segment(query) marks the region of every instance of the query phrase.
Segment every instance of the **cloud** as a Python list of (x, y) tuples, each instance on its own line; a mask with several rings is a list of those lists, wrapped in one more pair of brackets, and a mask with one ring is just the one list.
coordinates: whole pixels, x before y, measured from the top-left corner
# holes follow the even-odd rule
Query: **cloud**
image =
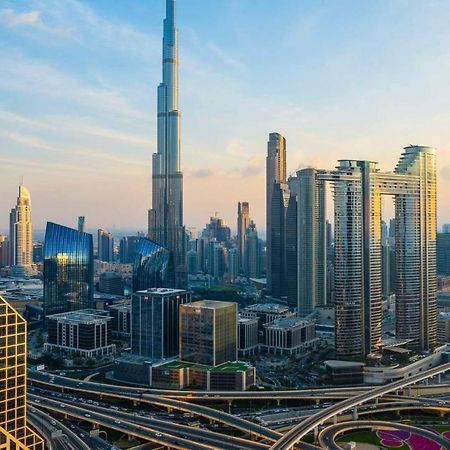
[(9, 62), (3, 69), (0, 79), (0, 88), (10, 91), (14, 91), (20, 94), (29, 93), (46, 97), (46, 99), (58, 100), (71, 103), (72, 109), (74, 103), (83, 106), (102, 111), (113, 112), (117, 115), (131, 119), (149, 120), (149, 112), (134, 104), (132, 92), (126, 92), (122, 89), (114, 86), (109, 87), (99, 86), (93, 82), (79, 79), (58, 69), (49, 63), (5, 52), (0, 52), (0, 59)]
[(8, 8), (0, 10), (0, 23), (4, 23), (7, 27), (15, 27), (19, 25), (30, 25), (40, 23), (40, 19), (41, 15), (40, 11), (31, 11), (20, 13), (17, 12), (12, 9)]
[(241, 70), (245, 69), (245, 65), (230, 55), (221, 48), (215, 44), (211, 42), (207, 44), (207, 48), (215, 54), (221, 62), (232, 67), (232, 68)]

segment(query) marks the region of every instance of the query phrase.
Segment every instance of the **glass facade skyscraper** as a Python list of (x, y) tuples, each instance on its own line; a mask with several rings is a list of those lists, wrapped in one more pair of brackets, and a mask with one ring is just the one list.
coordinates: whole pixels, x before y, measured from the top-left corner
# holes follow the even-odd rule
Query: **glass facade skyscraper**
[(226, 302), (204, 300), (186, 304), (180, 306), (180, 361), (212, 366), (216, 366), (225, 362), (237, 360), (237, 304), (232, 302)]
[(326, 197), (325, 182), (318, 178), (321, 171), (311, 168), (307, 168), (297, 172), (296, 180), (297, 184), (298, 228), (298, 263), (297, 267), (298, 291), (298, 300), (297, 311), (300, 316), (308, 315), (318, 306), (322, 306), (326, 304), (327, 289), (326, 284), (327, 251), (326, 232)]
[(169, 288), (175, 286), (175, 277), (173, 259), (173, 254), (166, 248), (149, 239), (144, 238), (140, 238), (136, 245), (135, 256), (133, 268), (133, 292), (153, 288), (165, 287)]
[(179, 64), (178, 49), (178, 31), (176, 27), (176, 0), (166, 0), (166, 17), (164, 21), (163, 50), (162, 61), (163, 65), (162, 80), (158, 87), (157, 98), (157, 152), (152, 155), (152, 207), (149, 211), (148, 218), (148, 237), (172, 252), (175, 271), (175, 283), (171, 285), (184, 289), (187, 285), (185, 229), (183, 221), (183, 174), (181, 168), (180, 129), (180, 119), (178, 87), (178, 68)]
[(0, 392), (0, 448), (11, 450), (17, 449), (44, 450), (43, 440), (27, 427), (26, 407), (27, 341), (27, 331), (26, 322), (16, 310), (4, 299), (0, 296)]
[(180, 305), (190, 301), (190, 293), (184, 290), (159, 288), (160, 289), (148, 289), (139, 291), (133, 294), (132, 299), (131, 322), (131, 344), (132, 354), (146, 357), (154, 361), (158, 361), (164, 359), (176, 356), (179, 351), (179, 311)]
[(47, 222), (44, 249), (44, 314), (47, 315), (83, 309), (92, 308), (94, 287), (93, 278), (93, 240), (92, 235), (50, 222)]

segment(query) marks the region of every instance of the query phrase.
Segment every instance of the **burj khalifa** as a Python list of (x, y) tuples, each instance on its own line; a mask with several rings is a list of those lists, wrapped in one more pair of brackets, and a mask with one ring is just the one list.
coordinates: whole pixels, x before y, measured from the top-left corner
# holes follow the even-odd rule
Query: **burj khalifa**
[(180, 161), (180, 114), (178, 102), (178, 31), (175, 26), (175, 0), (166, 0), (166, 17), (164, 21), (163, 48), (163, 61), (162, 82), (158, 85), (157, 98), (157, 152), (152, 155), (152, 207), (149, 211), (148, 222), (148, 234), (150, 239), (170, 250), (173, 260), (175, 272), (175, 287), (185, 288), (187, 283), (185, 231), (183, 220), (183, 177)]

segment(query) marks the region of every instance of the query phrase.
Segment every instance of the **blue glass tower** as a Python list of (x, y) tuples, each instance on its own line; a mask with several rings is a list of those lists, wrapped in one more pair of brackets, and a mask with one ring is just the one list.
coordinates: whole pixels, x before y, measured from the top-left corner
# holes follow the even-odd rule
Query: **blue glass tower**
[(44, 249), (44, 314), (48, 315), (93, 307), (93, 294), (94, 290), (93, 277), (93, 240), (92, 235), (50, 222), (47, 222)]
[(173, 287), (175, 282), (175, 273), (173, 259), (173, 253), (166, 248), (149, 239), (141, 238), (136, 245), (136, 251), (133, 269), (133, 292), (152, 288), (169, 287)]

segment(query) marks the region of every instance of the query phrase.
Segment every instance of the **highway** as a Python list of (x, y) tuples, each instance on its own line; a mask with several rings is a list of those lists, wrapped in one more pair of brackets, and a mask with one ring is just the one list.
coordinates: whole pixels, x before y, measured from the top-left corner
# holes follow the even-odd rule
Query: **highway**
[(270, 450), (288, 450), (294, 447), (306, 434), (312, 431), (327, 420), (332, 418), (343, 412), (374, 399), (378, 398), (391, 392), (399, 390), (410, 385), (445, 372), (450, 370), (450, 362), (411, 377), (388, 384), (357, 395), (342, 401), (330, 407), (311, 416), (285, 434), (274, 444), (270, 448)]
[(353, 431), (359, 429), (368, 429), (373, 430), (377, 429), (390, 430), (402, 430), (410, 432), (432, 440), (440, 445), (443, 450), (448, 450), (450, 447), (449, 441), (441, 435), (440, 435), (428, 430), (395, 422), (396, 423), (390, 422), (369, 420), (367, 421), (358, 421), (344, 422), (329, 426), (319, 434), (319, 443), (321, 448), (329, 450), (342, 450), (342, 447), (335, 442), (337, 436), (346, 432), (347, 431)]
[(36, 407), (44, 408), (61, 414), (65, 414), (100, 425), (102, 425), (139, 438), (157, 443), (172, 448), (184, 450), (205, 450), (214, 449), (215, 447), (208, 445), (194, 442), (184, 438), (173, 435), (167, 432), (163, 434), (156, 430), (149, 427), (145, 427), (138, 424), (117, 419), (114, 414), (111, 413), (111, 409), (105, 409), (105, 412), (101, 413), (95, 411), (91, 408), (87, 409), (65, 403), (61, 401), (37, 396), (29, 393), (28, 398), (29, 403)]
[[(36, 408), (28, 408), (27, 419), (33, 426), (37, 430), (45, 436), (46, 443), (50, 450), (75, 450), (94, 450), (83, 441), (71, 430), (63, 424), (44, 412)], [(59, 432), (62, 434), (53, 437), (51, 435)]]
[[(259, 450), (266, 449), (270, 446), (261, 443), (250, 441), (245, 439), (222, 434), (200, 428), (185, 425), (174, 422), (115, 409), (112, 412), (111, 407), (104, 407), (86, 403), (82, 403), (79, 399), (71, 400), (68, 398), (60, 398), (56, 399), (48, 396), (49, 392), (47, 395), (41, 395), (37, 396), (33, 394), (34, 399), (38, 398), (41, 404), (53, 409), (51, 405), (57, 404), (59, 408), (63, 405), (65, 414), (71, 415), (71, 406), (77, 406), (76, 412), (84, 414), (83, 420), (90, 421), (90, 418), (86, 418), (86, 413), (90, 414), (93, 411), (100, 414), (110, 416), (113, 414), (115, 419), (120, 419), (120, 422), (138, 424), (155, 431), (172, 434), (175, 436), (184, 437), (196, 442), (207, 444), (225, 450), (239, 450), (243, 448), (251, 450)], [(45, 403), (46, 400), (51, 400), (55, 403)], [(110, 427), (115, 428), (116, 423)]]
[[(50, 385), (68, 387), (81, 391), (80, 387), (86, 388), (92, 385), (97, 386), (107, 386), (109, 394), (115, 392), (119, 395), (125, 390), (130, 394), (144, 394), (160, 396), (188, 401), (216, 401), (239, 400), (245, 399), (252, 400), (284, 400), (288, 399), (309, 400), (345, 399), (358, 393), (367, 392), (378, 386), (333, 387), (325, 387), (321, 388), (272, 391), (259, 390), (251, 391), (205, 391), (183, 390), (159, 389), (153, 389), (130, 386), (122, 386), (78, 380), (61, 376), (30, 370), (28, 373), (28, 381)], [(421, 386), (421, 389), (430, 389), (435, 386)], [(440, 388), (445, 384), (439, 384)]]

